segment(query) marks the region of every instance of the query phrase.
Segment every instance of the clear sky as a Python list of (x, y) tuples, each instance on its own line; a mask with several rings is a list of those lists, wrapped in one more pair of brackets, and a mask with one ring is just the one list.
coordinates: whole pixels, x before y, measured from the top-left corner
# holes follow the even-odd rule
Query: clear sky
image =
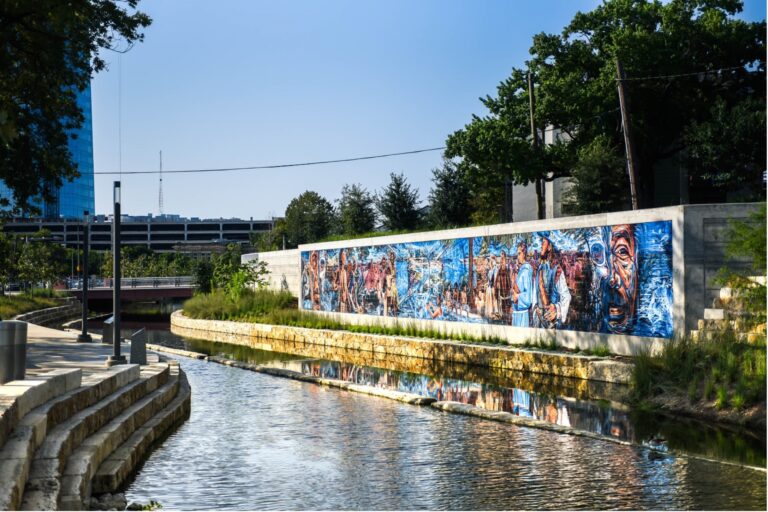
[[(145, 40), (126, 54), (104, 53), (110, 67), (92, 81), (95, 171), (157, 170), (162, 149), (164, 170), (253, 166), (344, 158), (443, 146), (448, 134), (464, 126), (474, 113), (483, 113), (478, 97), (494, 93), (497, 84), (525, 62), (533, 35), (540, 32), (560, 32), (578, 10), (589, 11), (601, 2), (597, 0), (465, 1), (451, 0), (362, 2), (358, 0), (335, 1), (173, 0), (142, 1), (139, 8), (153, 17), (153, 23), (145, 32)], [(290, 200), (306, 190), (315, 190), (333, 202), (345, 183), (358, 183), (375, 192), (387, 185), (390, 172), (403, 172), (425, 202), (431, 183), (431, 170), (442, 163), (439, 152), (310, 167), (209, 174), (164, 175), (164, 212), (191, 217), (217, 217), (265, 218), (282, 215)], [(158, 214), (158, 175), (122, 176), (122, 212), (135, 215)], [(95, 176), (97, 213), (111, 212), (112, 183), (118, 176)], [(765, 1), (747, 0), (743, 17), (750, 20), (765, 19)]]

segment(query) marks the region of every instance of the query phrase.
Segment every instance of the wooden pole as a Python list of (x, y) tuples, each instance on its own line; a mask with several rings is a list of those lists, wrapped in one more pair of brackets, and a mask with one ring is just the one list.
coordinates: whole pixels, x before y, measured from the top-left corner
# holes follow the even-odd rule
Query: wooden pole
[(617, 83), (621, 114), (624, 137), (627, 167), (629, 177), (632, 206), (633, 211), (639, 209), (639, 205), (637, 191), (637, 169), (636, 171), (637, 160), (632, 141), (631, 126), (628, 113), (627, 104), (623, 83), (625, 79), (623, 68), (620, 61), (616, 58), (617, 78)]
[[(538, 147), (538, 136), (535, 123), (535, 96), (533, 84), (533, 73), (529, 71), (528, 76), (529, 107), (530, 111), (530, 122), (531, 126), (532, 144), (535, 151)], [(545, 217), (544, 212), (544, 182), (542, 178), (537, 178), (535, 183), (537, 199), (537, 215), (538, 219), (542, 219)]]

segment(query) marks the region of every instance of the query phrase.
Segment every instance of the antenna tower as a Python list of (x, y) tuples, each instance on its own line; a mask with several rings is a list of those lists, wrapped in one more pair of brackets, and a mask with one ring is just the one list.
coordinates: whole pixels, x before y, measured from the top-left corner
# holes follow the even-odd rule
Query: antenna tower
[(160, 155), (159, 182), (159, 213), (162, 217), (163, 213), (163, 188), (162, 165), (162, 150), (159, 154)]

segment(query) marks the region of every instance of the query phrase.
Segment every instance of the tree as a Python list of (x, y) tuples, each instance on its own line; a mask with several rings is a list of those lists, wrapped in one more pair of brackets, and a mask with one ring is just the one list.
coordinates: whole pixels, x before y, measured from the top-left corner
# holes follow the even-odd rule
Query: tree
[(627, 175), (625, 161), (619, 150), (611, 146), (611, 142), (606, 136), (598, 136), (589, 144), (579, 149), (577, 162), (573, 170), (573, 184), (565, 193), (563, 199), (563, 211), (569, 214), (578, 215), (626, 210), (631, 208)]
[(356, 235), (370, 232), (374, 230), (376, 220), (375, 199), (368, 191), (359, 184), (344, 185), (337, 207), (339, 228), (340, 233), (346, 235)]
[(388, 186), (383, 189), (379, 195), (377, 202), (377, 208), (383, 220), (384, 229), (392, 231), (405, 230), (412, 230), (417, 227), (420, 219), (419, 211), (417, 210), (418, 198), (418, 191), (411, 188), (403, 174), (390, 173), (391, 180)]
[[(472, 190), (488, 189), (489, 210), (500, 204), (505, 178), (519, 184), (570, 176), (579, 158), (593, 158), (593, 152), (579, 152), (600, 136), (609, 138), (607, 147), (624, 149), (621, 119), (617, 100), (616, 61), (621, 60), (627, 77), (623, 83), (627, 95), (636, 151), (641, 207), (653, 205), (657, 178), (678, 184), (679, 178), (664, 176), (672, 159), (693, 170), (709, 168), (699, 174), (710, 187), (714, 185), (712, 169), (736, 169), (727, 176), (725, 190), (735, 184), (742, 188), (744, 174), (765, 163), (765, 147), (741, 153), (705, 134), (729, 131), (729, 119), (741, 110), (751, 113), (742, 133), (750, 137), (765, 133), (765, 22), (749, 23), (733, 18), (742, 8), (741, 2), (730, 0), (671, 0), (665, 3), (645, 0), (607, 0), (591, 12), (577, 14), (561, 34), (539, 34), (534, 36), (529, 61), (498, 86), (496, 96), (481, 99), (489, 113), (483, 117), (474, 116), (470, 123), (448, 137), (446, 156), (463, 158)], [(555, 128), (561, 139), (553, 146), (532, 147), (527, 77), (530, 71), (535, 76), (536, 124), (540, 136), (544, 128)], [(708, 147), (723, 161), (717, 163), (700, 148)], [(764, 197), (764, 187), (751, 189), (759, 197)], [(726, 107), (717, 111), (719, 101)]]
[(334, 211), (331, 203), (314, 191), (306, 191), (298, 197), (292, 200), (286, 209), (285, 218), (285, 228), (288, 247), (296, 247), (301, 244), (315, 242), (325, 237), (330, 233), (334, 217)]
[(443, 167), (433, 169), (433, 180), (434, 186), (429, 195), (429, 224), (435, 228), (456, 227), (467, 226), (471, 221), (470, 217), (472, 210), (470, 203), (470, 197), (471, 191), (463, 172), (461, 165), (446, 159), (443, 163)]
[(1, 231), (2, 226), (0, 226), (0, 295), (4, 295), (6, 286), (13, 278), (16, 272), (15, 256), (10, 238), (6, 234)]
[[(67, 146), (68, 139), (83, 121), (82, 113), (76, 103), (76, 93), (86, 88), (93, 73), (103, 70), (106, 65), (98, 50), (105, 48), (123, 52), (142, 39), (141, 29), (149, 25), (151, 20), (147, 15), (135, 10), (139, 0), (73, 0), (66, 2), (55, 0), (37, 0), (33, 2), (0, 2), (0, 177), (13, 193), (13, 214), (31, 209), (30, 198), (41, 195), (50, 200), (50, 191), (78, 174)], [(8, 197), (0, 200), (0, 210), (7, 210), (10, 204)]]
[(286, 228), (284, 219), (276, 219), (272, 230), (265, 232), (252, 232), (249, 237), (251, 245), (259, 252), (263, 252), (279, 250), (283, 249), (283, 244), (286, 238)]
[(52, 243), (49, 231), (42, 230), (27, 238), (21, 247), (17, 264), (19, 279), (34, 286), (41, 283), (47, 287), (60, 277), (68, 273), (68, 260), (65, 249), (56, 243)]

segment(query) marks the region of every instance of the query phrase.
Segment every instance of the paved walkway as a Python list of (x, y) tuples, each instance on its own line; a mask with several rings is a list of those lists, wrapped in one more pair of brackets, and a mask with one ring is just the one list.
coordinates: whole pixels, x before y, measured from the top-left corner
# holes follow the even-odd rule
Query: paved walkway
[[(27, 367), (27, 371), (34, 374), (37, 369), (62, 368), (82, 368), (85, 373), (102, 371), (107, 368), (105, 364), (107, 357), (113, 354), (113, 345), (102, 344), (100, 335), (92, 335), (94, 341), (90, 343), (77, 343), (78, 333), (47, 328), (34, 324), (28, 324)], [(130, 344), (124, 343), (121, 346), (121, 354), (129, 360), (130, 352)], [(148, 362), (157, 362), (157, 355), (148, 352)]]

